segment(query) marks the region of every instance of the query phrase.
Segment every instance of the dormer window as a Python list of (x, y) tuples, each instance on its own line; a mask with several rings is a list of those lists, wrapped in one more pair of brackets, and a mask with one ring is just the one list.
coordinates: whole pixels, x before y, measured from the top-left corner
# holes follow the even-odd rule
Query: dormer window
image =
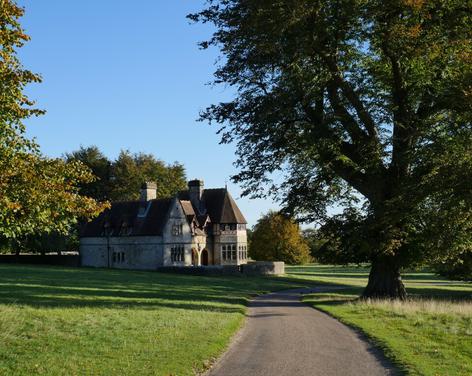
[(132, 227), (128, 225), (128, 223), (127, 222), (123, 222), (121, 227), (119, 235), (123, 236), (127, 236), (131, 234), (132, 230)]
[(179, 223), (174, 223), (172, 227), (172, 235), (177, 236), (182, 235), (183, 233), (183, 224)]
[(102, 236), (111, 236), (113, 232), (113, 228), (111, 226), (110, 222), (105, 222), (105, 223), (103, 227)]

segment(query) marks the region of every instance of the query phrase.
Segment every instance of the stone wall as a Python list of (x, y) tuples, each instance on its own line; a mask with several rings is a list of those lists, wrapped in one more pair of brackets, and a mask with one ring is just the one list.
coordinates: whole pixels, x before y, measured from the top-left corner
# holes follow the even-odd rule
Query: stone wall
[(211, 266), (189, 267), (170, 266), (160, 267), (156, 270), (159, 272), (170, 273), (204, 276), (217, 275), (225, 275), (242, 276), (241, 270), (239, 266), (235, 265), (209, 265)]
[(285, 266), (284, 262), (260, 261), (250, 262), (246, 265), (242, 265), (242, 272), (247, 275), (281, 275), (285, 274)]
[(173, 266), (159, 267), (157, 271), (162, 272), (195, 275), (223, 275), (246, 276), (271, 275), (284, 275), (284, 262), (267, 262), (252, 262), (242, 265), (218, 265), (195, 267), (171, 267)]

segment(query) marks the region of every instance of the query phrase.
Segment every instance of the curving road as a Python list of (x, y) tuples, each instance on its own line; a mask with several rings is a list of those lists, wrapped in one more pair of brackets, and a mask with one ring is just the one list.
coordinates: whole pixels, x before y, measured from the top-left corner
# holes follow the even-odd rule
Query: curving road
[(249, 304), (247, 321), (244, 327), (234, 340), (230, 348), (207, 374), (213, 376), (284, 376), (314, 375), (327, 376), (348, 376), (395, 375), (395, 371), (379, 352), (353, 330), (327, 315), (300, 302), (301, 293), (309, 290), (298, 289), (264, 295), (256, 298)]

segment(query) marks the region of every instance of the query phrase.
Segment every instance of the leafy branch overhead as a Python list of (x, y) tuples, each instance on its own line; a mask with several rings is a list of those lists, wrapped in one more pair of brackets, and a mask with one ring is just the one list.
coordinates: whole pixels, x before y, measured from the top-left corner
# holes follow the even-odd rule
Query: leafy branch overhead
[(80, 163), (66, 163), (62, 160), (46, 158), (39, 151), (38, 145), (32, 140), (26, 139), (24, 120), (30, 117), (41, 115), (45, 112), (34, 107), (34, 102), (23, 93), (28, 84), (41, 82), (41, 77), (22, 67), (15, 51), (30, 39), (22, 29), (18, 21), (25, 11), (10, 0), (0, 0), (0, 158), (0, 236), (4, 238), (15, 238), (34, 233), (55, 232), (66, 233), (78, 218), (90, 218), (102, 211), (108, 204), (99, 204), (93, 199), (78, 194), (78, 184), (93, 181), (94, 177), (86, 166)]
[[(470, 216), (470, 191), (460, 188), (463, 177), (470, 183), (472, 174), (471, 140), (472, 78), (471, 8), (469, 2), (461, 0), (442, 1), (382, 0), (278, 0), (273, 1), (211, 0), (205, 10), (188, 16), (194, 21), (214, 23), (216, 30), (211, 39), (200, 44), (202, 48), (217, 46), (224, 58), (215, 73), (215, 82), (233, 86), (237, 93), (234, 100), (211, 105), (201, 114), (201, 119), (218, 123), (223, 143), (236, 142), (240, 172), (233, 178), (245, 188), (245, 195), (264, 196), (273, 192), (289, 212), (298, 215), (301, 219), (326, 221), (328, 206), (338, 203), (352, 210), (359, 197), (365, 203), (362, 222), (370, 243), (370, 259), (390, 270), (396, 270), (418, 258), (410, 245), (419, 241), (431, 224), (423, 225), (422, 208), (451, 205), (455, 218)], [(376, 293), (383, 295), (396, 294), (380, 284)], [(282, 183), (271, 181), (272, 174), (279, 171), (283, 173)], [(462, 157), (460, 166), (453, 165), (459, 149)], [(441, 240), (436, 237), (435, 247), (440, 248)]]

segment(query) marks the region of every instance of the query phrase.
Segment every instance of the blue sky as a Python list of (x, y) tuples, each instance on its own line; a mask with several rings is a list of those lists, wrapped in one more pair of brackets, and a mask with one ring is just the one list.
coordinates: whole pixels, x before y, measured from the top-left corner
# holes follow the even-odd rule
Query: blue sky
[[(51, 156), (59, 156), (83, 146), (96, 145), (110, 158), (115, 158), (122, 149), (150, 153), (169, 163), (177, 161), (185, 165), (188, 178), (204, 178), (206, 187), (222, 187), (236, 170), (233, 165), (235, 145), (218, 145), (219, 138), (214, 127), (196, 121), (199, 112), (208, 105), (231, 97), (231, 90), (207, 85), (212, 77), (219, 51), (200, 51), (196, 42), (206, 39), (212, 32), (211, 26), (190, 24), (185, 15), (199, 9), (203, 4), (203, 0), (142, 0), (132, 2), (128, 0), (87, 0), (75, 1), (53, 0), (18, 0), (27, 11), (21, 23), (32, 40), (18, 52), (25, 67), (43, 76), (43, 83), (28, 88), (29, 97), (37, 100), (38, 107), (48, 110), (45, 116), (27, 121), (29, 135), (36, 138), (44, 154)], [(239, 198), (240, 188), (228, 181), (228, 187), (252, 226), (265, 211), (278, 206), (270, 201)]]

